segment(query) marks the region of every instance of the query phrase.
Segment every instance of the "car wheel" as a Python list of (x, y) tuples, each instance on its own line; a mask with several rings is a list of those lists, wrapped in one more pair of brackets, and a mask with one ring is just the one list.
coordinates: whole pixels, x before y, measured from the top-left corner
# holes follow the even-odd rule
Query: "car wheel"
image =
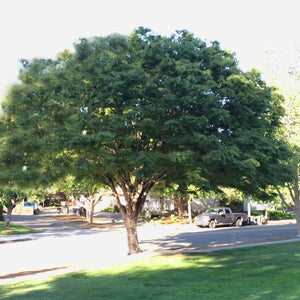
[(243, 222), (241, 221), (243, 220), (239, 219), (236, 221), (236, 226), (239, 227), (241, 227)]
[(211, 220), (209, 224), (209, 228), (214, 229), (216, 226), (216, 221), (215, 220)]

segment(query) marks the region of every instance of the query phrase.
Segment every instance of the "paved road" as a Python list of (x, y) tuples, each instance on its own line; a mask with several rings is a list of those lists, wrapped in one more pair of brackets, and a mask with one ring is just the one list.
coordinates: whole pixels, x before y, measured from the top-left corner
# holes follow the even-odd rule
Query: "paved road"
[(292, 239), (296, 237), (296, 224), (257, 226), (248, 226), (240, 228), (232, 227), (226, 227), (214, 229), (202, 229), (188, 225), (166, 225), (142, 224), (137, 228), (141, 247), (145, 252), (132, 256), (127, 255), (127, 244), (126, 231), (120, 219), (108, 214), (100, 215), (96, 225), (88, 226), (85, 221), (77, 217), (53, 216), (13, 216), (13, 222), (44, 230), (44, 234), (36, 235), (29, 235), (28, 237), (48, 237), (19, 242), (4, 242), (4, 236), (0, 237), (0, 249), (1, 257), (8, 257), (13, 258), (1, 263), (0, 276), (0, 284), (32, 278), (39, 278), (62, 272), (81, 270), (122, 263), (141, 257), (166, 253), (173, 253), (185, 251), (205, 251), (218, 249), (224, 247), (280, 240)]
[(147, 239), (144, 235), (141, 243), (148, 243), (153, 246), (154, 244), (160, 249), (164, 251), (195, 251), (213, 249), (223, 247), (254, 244), (258, 243), (279, 241), (292, 239), (296, 238), (296, 224), (284, 224), (282, 225), (254, 226), (247, 226), (239, 228), (235, 227), (224, 227), (211, 230), (212, 229), (204, 229), (188, 228), (184, 231), (168, 235), (164, 237), (161, 236), (159, 239), (151, 238)]
[[(296, 223), (288, 221), (275, 226), (279, 222), (274, 222), (266, 226), (245, 226), (240, 228), (236, 227), (219, 227), (213, 230), (206, 228), (199, 228), (193, 225), (158, 225), (141, 223), (138, 230), (140, 242), (143, 248), (158, 251), (195, 250), (235, 245), (255, 243), (270, 241), (291, 239), (296, 237), (296, 225), (291, 223)], [(31, 216), (23, 216), (17, 215), (13, 216), (13, 222), (19, 224), (43, 231), (45, 233), (40, 236), (69, 236), (78, 235), (82, 236), (91, 234), (116, 231), (121, 232), (125, 232), (123, 222), (120, 214), (106, 213), (98, 213), (94, 219), (96, 224), (90, 225), (81, 217), (69, 215), (67, 216), (59, 215), (55, 214)], [(0, 237), (0, 244), (2, 240), (13, 238), (11, 237)], [(23, 240), (23, 235), (15, 237)], [(32, 237), (40, 237), (37, 234)]]

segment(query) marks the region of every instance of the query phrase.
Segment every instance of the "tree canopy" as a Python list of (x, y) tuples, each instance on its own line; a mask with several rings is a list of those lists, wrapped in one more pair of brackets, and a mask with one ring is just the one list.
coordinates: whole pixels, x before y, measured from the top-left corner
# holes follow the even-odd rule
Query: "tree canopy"
[[(130, 253), (140, 252), (136, 231), (136, 223), (148, 193), (159, 180), (168, 180), (175, 183), (184, 178), (189, 178), (188, 172), (196, 173), (201, 187), (211, 190), (221, 185), (238, 188), (249, 194), (256, 194), (269, 185), (285, 182), (288, 178), (289, 172), (283, 163), (289, 153), (285, 144), (276, 135), (283, 111), (281, 105), (282, 99), (273, 88), (267, 86), (256, 71), (245, 73), (240, 70), (233, 53), (221, 49), (219, 43), (214, 42), (209, 45), (185, 30), (179, 31), (169, 37), (157, 35), (145, 28), (138, 28), (129, 36), (113, 35), (80, 40), (75, 46), (75, 52), (64, 51), (54, 59), (35, 59), (31, 61), (23, 60), (23, 67), (20, 73), (21, 84), (13, 86), (3, 106), (1, 161), (12, 173), (2, 175), (2, 181), (9, 177), (22, 182), (21, 169), (26, 166), (26, 180), (32, 179), (36, 183), (37, 178), (43, 183), (47, 184), (69, 174), (93, 179), (93, 183), (106, 184), (115, 194), (127, 228)], [(118, 192), (117, 187), (121, 187), (122, 193)]]
[(265, 72), (269, 82), (271, 82), (276, 85), (285, 98), (283, 105), (285, 109), (285, 113), (282, 119), (283, 128), (282, 126), (281, 135), (291, 147), (294, 156), (289, 161), (289, 165), (293, 172), (293, 180), (289, 182), (285, 185), (286, 189), (277, 188), (279, 194), (285, 205), (288, 205), (284, 195), (291, 199), (291, 203), (293, 203), (297, 222), (297, 233), (300, 237), (300, 184), (299, 186), (300, 178), (300, 102), (299, 91), (300, 75), (299, 68), (300, 64), (299, 55), (299, 49), (295, 49), (295, 50), (288, 59), (279, 55), (280, 51), (276, 51), (268, 53), (268, 61)]

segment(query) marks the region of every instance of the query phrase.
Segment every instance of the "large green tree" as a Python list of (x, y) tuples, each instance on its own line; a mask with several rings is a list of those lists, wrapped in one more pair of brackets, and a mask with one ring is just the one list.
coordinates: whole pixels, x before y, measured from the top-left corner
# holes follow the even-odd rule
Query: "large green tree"
[(297, 222), (297, 234), (300, 238), (300, 70), (300, 60), (299, 58), (300, 50), (296, 48), (291, 53), (290, 57), (286, 58), (285, 51), (280, 51), (280, 47), (268, 51), (264, 74), (268, 81), (269, 82), (277, 86), (280, 91), (284, 96), (285, 100), (283, 104), (285, 111), (282, 121), (283, 127), (281, 133), (282, 137), (288, 142), (293, 152), (293, 157), (289, 160), (289, 164), (293, 172), (293, 180), (285, 184), (285, 186), (281, 188), (277, 188), (279, 194), (286, 206), (287, 204), (286, 199), (291, 199), (290, 203), (293, 203)]
[[(140, 251), (136, 228), (138, 216), (142, 210), (147, 194), (156, 183), (168, 179), (170, 183), (186, 176), (187, 166), (197, 173), (201, 184), (212, 188), (219, 185), (236, 187), (250, 194), (259, 192), (268, 185), (282, 183), (287, 179), (281, 163), (288, 153), (283, 142), (274, 138), (282, 112), (280, 96), (263, 82), (257, 72), (244, 73), (239, 69), (233, 54), (222, 50), (217, 42), (208, 45), (187, 31), (179, 31), (169, 37), (156, 35), (146, 28), (139, 28), (129, 36), (114, 35), (90, 39), (82, 39), (75, 45), (75, 53), (64, 51), (55, 60), (37, 59), (30, 62), (23, 60), (23, 68), (20, 73), (21, 84), (12, 88), (3, 107), (6, 127), (11, 136), (18, 137), (18, 157), (32, 178), (40, 177), (47, 181), (55, 180), (69, 172), (97, 175), (97, 181), (105, 183), (115, 195), (127, 229), (129, 253), (135, 253)], [(4, 141), (8, 143), (12, 141), (6, 134)], [(10, 166), (16, 166), (11, 159)]]

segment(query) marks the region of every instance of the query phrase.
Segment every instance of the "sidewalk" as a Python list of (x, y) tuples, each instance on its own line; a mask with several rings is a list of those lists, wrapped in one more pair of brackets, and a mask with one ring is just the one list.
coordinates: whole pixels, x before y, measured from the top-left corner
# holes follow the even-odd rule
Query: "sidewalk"
[(44, 238), (55, 237), (65, 237), (74, 235), (74, 232), (68, 231), (59, 231), (55, 232), (48, 232), (34, 233), (26, 234), (6, 235), (0, 235), (0, 246), (2, 242), (3, 243), (18, 242), (33, 240)]

